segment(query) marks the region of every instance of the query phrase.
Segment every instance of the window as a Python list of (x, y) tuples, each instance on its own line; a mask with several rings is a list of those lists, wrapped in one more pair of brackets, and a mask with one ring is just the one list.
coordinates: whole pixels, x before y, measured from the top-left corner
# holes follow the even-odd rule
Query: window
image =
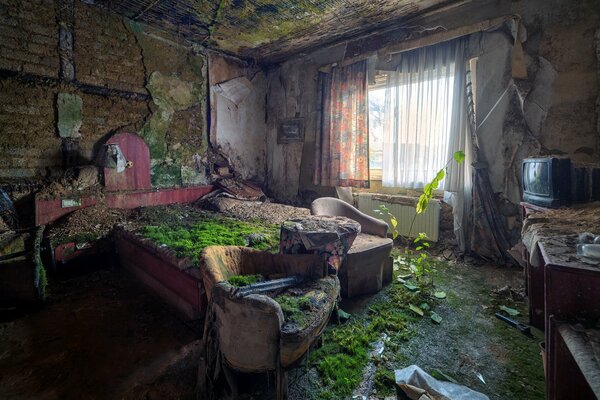
[(369, 113), (369, 162), (370, 176), (371, 180), (376, 180), (380, 181), (382, 179), (383, 159), (384, 121), (385, 91), (386, 93), (385, 82), (388, 79), (386, 74), (379, 74), (376, 79), (381, 80), (384, 85), (370, 86), (368, 91)]
[[(381, 179), (384, 187), (413, 188), (423, 188), (446, 163), (454, 151), (460, 148), (460, 117), (464, 111), (460, 105), (456, 107), (457, 99), (462, 93), (454, 89), (459, 82), (454, 80), (458, 69), (455, 62), (456, 48), (452, 45), (441, 45), (422, 49), (402, 55), (395, 71), (380, 71), (376, 76), (375, 83), (369, 87), (369, 163), (372, 181)], [(443, 181), (439, 188), (444, 187)], [(461, 68), (463, 63), (459, 62)]]

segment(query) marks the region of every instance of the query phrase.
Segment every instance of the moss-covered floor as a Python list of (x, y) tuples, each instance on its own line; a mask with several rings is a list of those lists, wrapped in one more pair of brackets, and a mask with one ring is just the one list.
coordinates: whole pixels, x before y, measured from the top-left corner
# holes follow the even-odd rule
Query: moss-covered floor
[[(314, 352), (305, 365), (292, 372), (290, 378), (290, 399), (393, 398), (393, 370), (416, 364), (432, 375), (442, 373), (458, 382), (487, 395), (492, 399), (544, 399), (543, 370), (538, 346), (544, 334), (534, 329), (534, 339), (528, 338), (494, 317), (502, 305), (518, 310), (521, 314), (514, 318), (527, 323), (527, 303), (509, 290), (499, 291), (503, 287), (519, 288), (524, 284), (522, 270), (491, 265), (477, 266), (443, 263), (438, 266), (435, 275), (436, 290), (446, 291), (447, 298), (442, 300), (422, 294), (415, 298), (413, 294), (403, 295), (407, 290), (398, 282), (378, 294), (343, 301), (340, 307), (354, 315), (346, 325), (351, 327), (353, 319), (368, 329), (355, 329), (331, 325), (326, 332), (324, 347)], [(354, 357), (360, 376), (360, 383), (353, 386), (351, 395), (343, 388), (344, 380), (353, 379), (338, 363), (341, 353), (348, 353), (347, 349), (330, 343), (340, 343), (339, 332), (346, 336), (346, 341), (355, 332), (362, 336), (366, 331), (370, 340), (380, 337), (385, 330), (387, 337), (382, 341), (385, 345), (382, 356)], [(440, 324), (434, 323), (428, 316), (431, 311), (426, 311), (423, 318), (407, 310), (406, 304), (399, 304), (395, 313), (389, 304), (390, 296), (397, 301), (426, 301), (443, 320)], [(368, 332), (380, 311), (388, 325), (377, 324), (372, 328), (377, 332)], [(332, 364), (330, 371), (323, 367), (323, 361), (329, 359)], [(361, 345), (353, 342), (349, 347)]]

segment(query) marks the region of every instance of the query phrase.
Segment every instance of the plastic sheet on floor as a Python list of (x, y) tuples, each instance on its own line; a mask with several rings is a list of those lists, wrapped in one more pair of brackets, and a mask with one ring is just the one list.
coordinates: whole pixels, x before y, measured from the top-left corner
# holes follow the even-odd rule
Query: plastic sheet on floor
[(408, 366), (410, 367), (395, 371), (395, 380), (398, 387), (409, 399), (414, 400), (489, 400), (488, 396), (470, 389), (465, 386), (449, 382), (444, 382), (437, 380), (415, 365)]

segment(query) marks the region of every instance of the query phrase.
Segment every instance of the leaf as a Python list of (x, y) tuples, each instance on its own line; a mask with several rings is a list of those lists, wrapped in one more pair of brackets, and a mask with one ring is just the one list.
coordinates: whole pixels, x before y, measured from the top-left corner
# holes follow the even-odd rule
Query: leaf
[(465, 158), (465, 154), (464, 151), (456, 151), (453, 155), (453, 157), (457, 163), (461, 163), (464, 162)]
[(413, 305), (414, 304), (409, 304), (409, 306), (410, 310), (421, 316), (424, 316), (424, 313), (422, 309), (417, 306)]
[(423, 248), (423, 246), (417, 246), (415, 250), (418, 251), (422, 250)]
[(435, 312), (432, 312), (430, 317), (432, 321), (438, 324), (440, 324), (441, 323), (443, 319), (440, 315)]
[(385, 214), (389, 213), (389, 209), (383, 204), (378, 207), (378, 209), (383, 213), (387, 213)]
[(407, 282), (406, 284), (405, 282), (403, 286), (410, 291), (415, 291), (419, 290), (419, 287)]
[(423, 303), (418, 306), (421, 308), (421, 309), (426, 311), (430, 310), (430, 306), (426, 303)]
[(397, 220), (395, 219), (397, 218), (394, 218), (390, 219), (390, 221), (392, 225), (393, 228), (396, 228), (398, 224)]
[(511, 316), (517, 316), (521, 313), (517, 310), (503, 305), (499, 307), (502, 311), (504, 311)]
[(451, 382), (457, 384), (459, 383), (454, 379), (448, 375), (437, 369), (433, 369), (431, 372), (431, 376), (432, 376), (438, 380)]
[(339, 308), (338, 307), (337, 313), (340, 320), (345, 321), (351, 318), (351, 314), (346, 312)]
[(404, 275), (399, 275), (398, 278), (401, 279), (405, 279), (403, 280), (410, 279), (412, 276), (412, 274), (406, 274)]
[(425, 212), (427, 209), (429, 200), (428, 199), (426, 196), (422, 195), (419, 199), (419, 200), (416, 207), (416, 212), (417, 214), (421, 214)]
[(435, 297), (439, 299), (445, 299), (447, 296), (445, 292), (443, 291), (436, 291), (434, 294)]
[(443, 180), (445, 176), (445, 171), (446, 170), (442, 169), (440, 170), (439, 170), (434, 180), (437, 183), (434, 185), (436, 189), (439, 183), (439, 182)]

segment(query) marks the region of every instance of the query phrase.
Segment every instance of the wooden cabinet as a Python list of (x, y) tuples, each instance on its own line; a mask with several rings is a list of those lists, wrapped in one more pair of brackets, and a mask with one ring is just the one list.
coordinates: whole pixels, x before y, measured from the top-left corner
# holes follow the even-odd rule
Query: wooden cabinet
[[(600, 327), (600, 262), (578, 256), (576, 252), (577, 236), (577, 221), (567, 226), (569, 210), (561, 210), (562, 218), (554, 220), (552, 211), (521, 203), (524, 221), (532, 211), (541, 212), (549, 218), (539, 218), (540, 224), (536, 227), (535, 240), (531, 241), (527, 247), (527, 269), (526, 273), (531, 325), (545, 330), (547, 366), (546, 373), (547, 400), (577, 399), (597, 399), (600, 394), (600, 354), (593, 354), (593, 348), (580, 333), (586, 329), (591, 333), (591, 337), (599, 337), (598, 332), (593, 330)], [(579, 217), (573, 209), (573, 219)], [(524, 235), (528, 225), (524, 224)], [(587, 229), (582, 223), (581, 229)]]

